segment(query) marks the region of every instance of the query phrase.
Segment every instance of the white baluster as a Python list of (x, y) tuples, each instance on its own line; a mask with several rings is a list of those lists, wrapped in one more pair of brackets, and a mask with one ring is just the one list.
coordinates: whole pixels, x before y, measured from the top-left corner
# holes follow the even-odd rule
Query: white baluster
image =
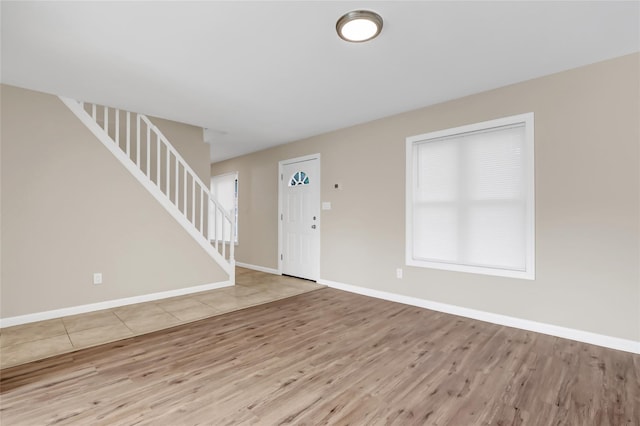
[(119, 142), (120, 138), (119, 137), (120, 133), (119, 122), (120, 111), (119, 109), (115, 109), (115, 140), (116, 144), (119, 148)]
[(187, 197), (188, 199), (187, 192), (187, 174), (186, 163), (183, 167), (184, 171), (183, 176), (184, 181), (183, 190), (184, 188), (183, 211), (186, 218), (187, 216)]
[(215, 206), (213, 203), (211, 199), (209, 199), (208, 204), (211, 213), (209, 217), (211, 221), (208, 225), (209, 231), (209, 237), (208, 237), (215, 248), (217, 248), (215, 234), (216, 236), (216, 219), (217, 221), (216, 214)]
[(176, 158), (175, 167), (175, 205), (179, 210), (179, 161), (177, 156), (174, 157)]
[(221, 219), (221, 228), (222, 250), (222, 254), (223, 258), (226, 258), (226, 234), (225, 229), (226, 221), (226, 217), (224, 214), (224, 210), (221, 209), (222, 218)]
[(204, 198), (205, 192), (201, 187), (200, 189), (200, 226), (199, 228), (201, 233), (205, 234), (204, 233), (203, 225), (204, 225), (203, 217), (204, 213)]
[(128, 158), (130, 158), (130, 113), (128, 110), (126, 113), (126, 153)]
[(235, 236), (235, 207), (234, 209), (231, 213), (231, 221), (230, 226), (231, 230), (230, 233), (231, 237), (230, 240), (230, 245), (229, 260), (235, 259), (234, 258)]
[(192, 186), (192, 192), (191, 196), (192, 200), (191, 218), (191, 222), (195, 227), (195, 192), (196, 194), (195, 187), (196, 183), (194, 178), (193, 175), (191, 180)]
[(96, 104), (92, 104), (92, 117), (94, 121), (97, 121), (97, 109)]
[(171, 198), (170, 193), (170, 159), (171, 153), (168, 145), (165, 145), (166, 153), (166, 193), (167, 197), (170, 201)]
[(141, 119), (139, 114), (136, 114), (137, 127), (136, 158), (136, 164), (140, 169), (140, 147), (141, 131), (140, 126), (141, 128)]
[(156, 133), (157, 139), (157, 154), (156, 175), (156, 183), (159, 188), (161, 187), (160, 177), (161, 155), (161, 146), (160, 135)]
[(106, 106), (103, 107), (104, 125), (104, 129), (107, 133), (108, 135), (108, 107)]
[(218, 250), (219, 238), (217, 225), (218, 223), (218, 211), (217, 207), (215, 203), (212, 203), (214, 210), (214, 241), (215, 241), (214, 245), (216, 250)]
[(150, 132), (151, 130), (148, 122), (145, 122), (146, 126), (146, 160), (147, 158), (146, 167), (146, 174), (149, 179), (151, 179), (150, 166), (150, 159), (151, 155), (150, 148), (150, 141), (151, 137)]

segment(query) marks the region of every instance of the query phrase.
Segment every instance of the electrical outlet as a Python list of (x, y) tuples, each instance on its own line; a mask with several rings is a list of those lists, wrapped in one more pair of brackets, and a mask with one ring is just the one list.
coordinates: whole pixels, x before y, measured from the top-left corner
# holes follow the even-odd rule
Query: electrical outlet
[(398, 279), (402, 279), (403, 277), (403, 269), (401, 268), (397, 268), (396, 271), (396, 276)]
[(93, 284), (102, 284), (103, 280), (102, 273), (94, 273), (93, 276)]

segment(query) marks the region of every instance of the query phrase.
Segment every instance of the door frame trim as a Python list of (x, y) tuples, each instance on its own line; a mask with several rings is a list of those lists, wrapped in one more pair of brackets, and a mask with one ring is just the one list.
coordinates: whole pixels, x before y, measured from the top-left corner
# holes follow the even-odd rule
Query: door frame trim
[[(283, 262), (282, 258), (283, 250), (283, 187), (284, 183), (283, 176), (283, 166), (290, 164), (312, 160), (318, 160), (318, 206), (321, 206), (321, 195), (322, 189), (321, 182), (321, 157), (320, 153), (317, 153), (279, 161), (278, 166), (278, 173), (277, 177), (278, 181), (278, 215), (277, 219), (278, 225), (278, 249), (277, 253), (278, 263), (278, 274), (282, 275), (283, 271)], [(321, 231), (318, 235), (318, 255), (316, 269), (318, 271), (317, 276), (313, 278), (317, 281), (320, 279), (320, 273), (321, 239)], [(322, 230), (321, 209), (319, 209), (318, 216), (320, 219), (320, 231)]]

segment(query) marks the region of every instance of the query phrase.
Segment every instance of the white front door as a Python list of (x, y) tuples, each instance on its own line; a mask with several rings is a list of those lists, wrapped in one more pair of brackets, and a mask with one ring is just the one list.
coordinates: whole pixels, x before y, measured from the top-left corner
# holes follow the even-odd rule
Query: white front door
[(319, 156), (307, 157), (280, 162), (280, 181), (281, 231), (280, 235), (281, 247), (281, 269), (283, 274), (317, 281), (319, 277), (320, 235), (320, 173)]

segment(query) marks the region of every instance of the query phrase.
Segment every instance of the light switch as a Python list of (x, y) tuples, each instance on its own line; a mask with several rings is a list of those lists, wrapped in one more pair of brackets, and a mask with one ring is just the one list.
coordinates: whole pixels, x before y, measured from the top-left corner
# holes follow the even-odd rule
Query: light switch
[(322, 202), (322, 210), (331, 210), (331, 202)]

